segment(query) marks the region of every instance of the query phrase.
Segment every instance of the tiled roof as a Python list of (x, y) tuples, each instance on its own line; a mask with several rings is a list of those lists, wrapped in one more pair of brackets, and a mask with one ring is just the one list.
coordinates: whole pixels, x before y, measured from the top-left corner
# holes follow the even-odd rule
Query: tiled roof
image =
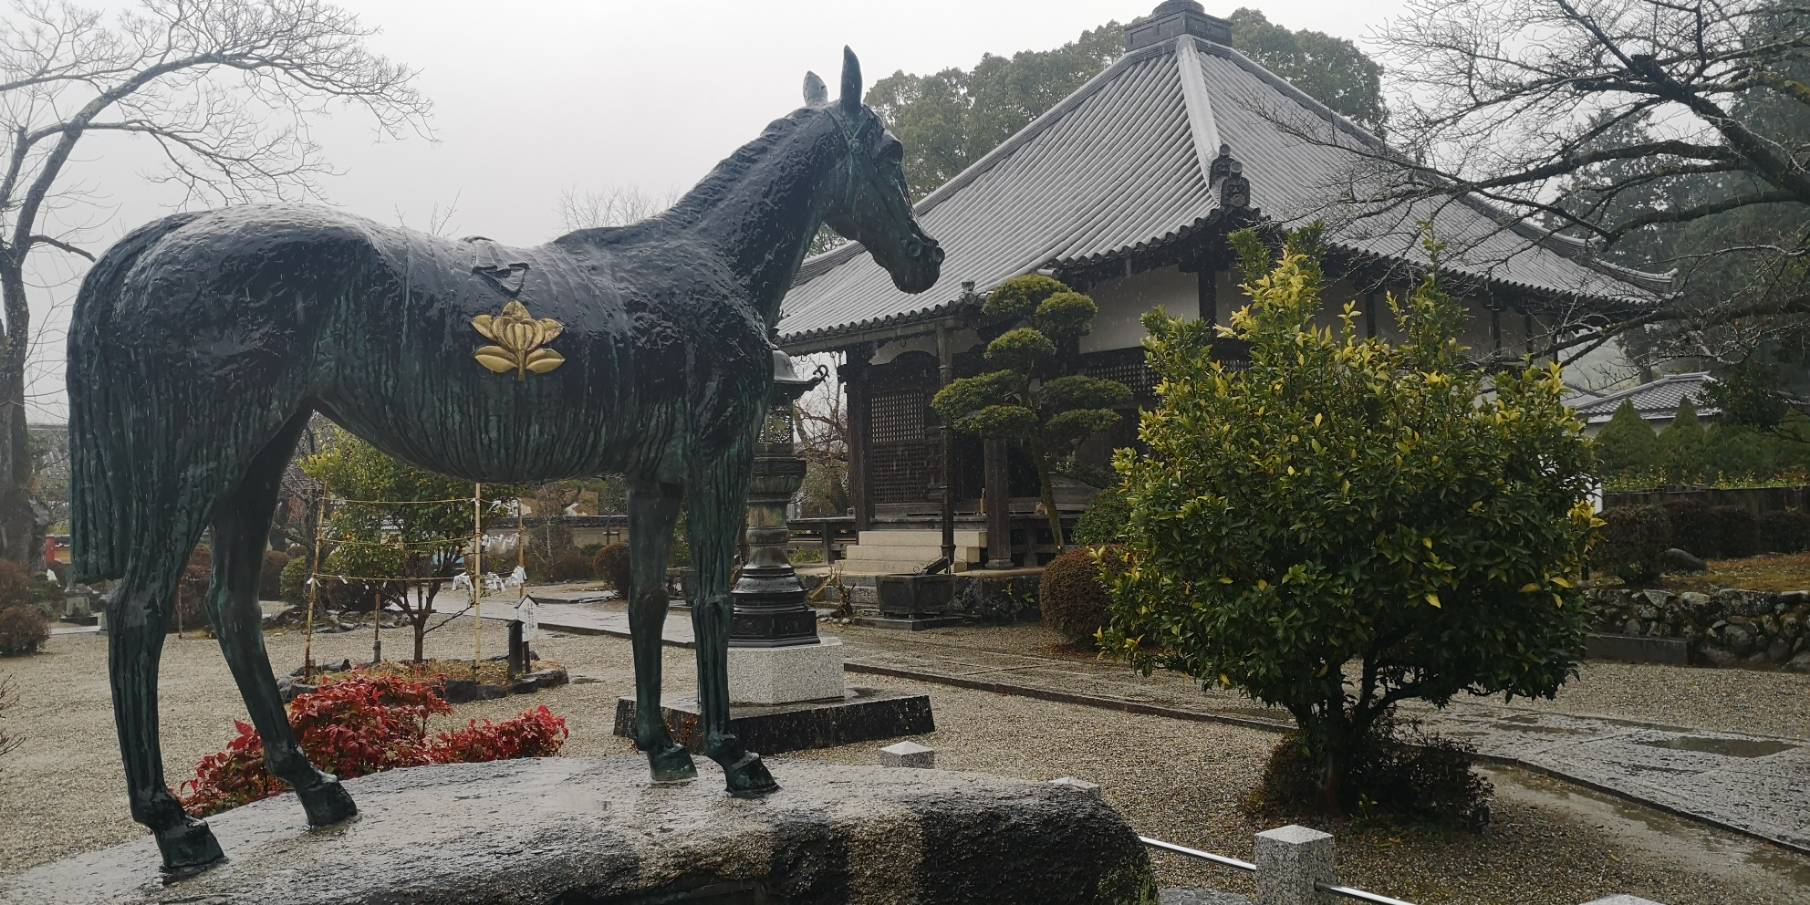
[[(1433, 219), (1436, 233), (1456, 250), (1445, 266), (1518, 288), (1627, 304), (1650, 304), (1654, 277), (1597, 268), (1572, 258), (1582, 247), (1549, 239), (1540, 243), (1505, 226), (1505, 216), (1475, 201), (1427, 201), (1383, 215), (1343, 219), (1330, 199), (1345, 194), (1364, 159), (1346, 148), (1382, 148), (1375, 139), (1229, 47), (1185, 35), (1131, 52), (916, 206), (918, 221), (946, 250), (942, 282), (932, 291), (916, 296), (898, 291), (882, 268), (856, 244), (807, 260), (782, 307), (781, 342), (798, 343), (854, 330), (926, 318), (956, 303), (960, 283), (973, 280), (983, 292), (1006, 279), (1044, 267), (1075, 265), (1161, 243), (1201, 226), (1217, 208), (1218, 192), (1209, 185), (1208, 167), (1224, 143), (1251, 181), (1251, 205), (1272, 221), (1294, 225), (1324, 218), (1332, 245), (1356, 254), (1424, 263), (1418, 222)], [(1301, 129), (1314, 129), (1314, 142), (1298, 136)]]
[(1603, 396), (1585, 404), (1575, 406), (1577, 413), (1588, 424), (1607, 423), (1624, 401), (1631, 401), (1635, 410), (1645, 420), (1671, 419), (1687, 397), (1697, 406), (1698, 415), (1707, 416), (1719, 414), (1719, 409), (1701, 407), (1701, 393), (1711, 377), (1707, 371), (1664, 376), (1651, 382)]

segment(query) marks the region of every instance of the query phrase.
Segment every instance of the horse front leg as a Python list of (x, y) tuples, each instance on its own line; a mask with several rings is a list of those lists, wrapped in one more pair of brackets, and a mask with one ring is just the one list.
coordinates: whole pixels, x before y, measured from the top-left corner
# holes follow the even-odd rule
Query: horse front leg
[(663, 633), (668, 607), (666, 572), (674, 527), (680, 510), (682, 487), (655, 481), (635, 481), (628, 493), (631, 572), (628, 603), (636, 686), (636, 715), (635, 740), (638, 748), (647, 753), (654, 782), (682, 782), (696, 778), (696, 769), (688, 752), (672, 740), (661, 709)]
[(128, 575), (108, 601), (109, 677), (132, 819), (152, 830), (166, 871), (189, 872), (225, 858), (206, 822), (187, 815), (165, 781), (158, 725), (158, 671), (165, 638), (166, 609), (174, 593), (181, 557), (171, 557), (158, 568), (128, 568)]
[(701, 721), (705, 734), (704, 753), (724, 768), (728, 792), (740, 796), (759, 796), (778, 790), (778, 786), (757, 753), (747, 751), (729, 730), (727, 644), (732, 612), (729, 584), (732, 563), (744, 522), (752, 459), (752, 438), (728, 454), (691, 470), (688, 486), (688, 534), (697, 575), (692, 617), (695, 635)]

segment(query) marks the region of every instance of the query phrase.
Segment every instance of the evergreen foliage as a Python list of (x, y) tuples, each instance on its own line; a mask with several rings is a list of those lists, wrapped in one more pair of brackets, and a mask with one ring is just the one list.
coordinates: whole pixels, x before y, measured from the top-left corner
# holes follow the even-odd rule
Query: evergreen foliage
[(1217, 328), (1155, 312), (1145, 318), (1148, 358), (1162, 382), (1160, 405), (1144, 414), (1140, 433), (1149, 449), (1116, 453), (1130, 509), (1122, 562), (1110, 581), (1114, 604), (1103, 646), (1143, 669), (1168, 668), (1241, 691), (1292, 713), (1316, 764), (1321, 805), (1347, 811), (1364, 793), (1348, 784), (1378, 725), (1402, 700), (1421, 699), (1442, 706), (1458, 693), (1549, 698), (1575, 671), (1588, 621), (1576, 585), (1596, 522), (1588, 499), (1594, 463), (1577, 417), (1561, 402), (1564, 388), (1556, 365), (1499, 374), (1493, 398), (1480, 399), (1483, 375), (1468, 363), (1455, 337), (1464, 315), (1430, 275), (1405, 300), (1390, 300), (1406, 339), (1398, 344), (1363, 337), (1349, 305), (1335, 328), (1315, 325), (1324, 283), (1311, 232), (1290, 237), (1280, 261), (1250, 232), (1236, 236), (1251, 304), (1216, 332), (1250, 343), (1250, 367), (1230, 372), (1208, 354)]

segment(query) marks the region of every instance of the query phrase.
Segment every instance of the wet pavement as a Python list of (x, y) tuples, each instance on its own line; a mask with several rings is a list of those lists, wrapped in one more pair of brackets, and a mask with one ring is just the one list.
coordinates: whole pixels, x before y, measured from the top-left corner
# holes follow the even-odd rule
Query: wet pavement
[[(1404, 715), (1418, 720), (1428, 732), (1468, 742), (1486, 759), (1532, 770), (1804, 852), (1810, 852), (1810, 740), (1766, 737), (1532, 710), (1461, 697), (1442, 711), (1423, 706), (1403, 707)], [(1076, 655), (1009, 652), (937, 639), (947, 632), (913, 633), (835, 626), (826, 628), (843, 639), (847, 670), (1182, 718), (1227, 722), (1279, 730), (1291, 727), (1286, 714), (1222, 692), (1205, 692), (1187, 677), (1162, 674), (1145, 677), (1119, 664)], [(629, 636), (626, 609), (617, 601), (601, 601), (595, 589), (535, 591), (543, 631)], [(689, 610), (675, 606), (666, 621), (665, 644), (690, 647), (693, 639)], [(508, 607), (486, 603), (484, 618), (508, 618)]]

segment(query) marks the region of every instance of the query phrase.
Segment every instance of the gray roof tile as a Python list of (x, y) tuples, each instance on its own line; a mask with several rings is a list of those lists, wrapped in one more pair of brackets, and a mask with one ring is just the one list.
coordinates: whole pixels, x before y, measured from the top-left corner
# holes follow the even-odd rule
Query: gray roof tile
[(982, 292), (1009, 278), (1043, 267), (1081, 263), (1169, 240), (1203, 223), (1218, 205), (1204, 170), (1224, 141), (1245, 165), (1254, 207), (1275, 222), (1298, 224), (1324, 218), (1330, 243), (1349, 252), (1423, 263), (1418, 222), (1431, 218), (1437, 234), (1456, 250), (1446, 267), (1525, 289), (1646, 304), (1655, 296), (1630, 273), (1628, 281), (1560, 254), (1563, 242), (1539, 242), (1506, 227), (1503, 215), (1473, 201), (1425, 201), (1403, 209), (1358, 218), (1339, 204), (1365, 161), (1345, 148), (1381, 148), (1377, 140), (1230, 48), (1184, 36), (1127, 55), (916, 206), (918, 221), (947, 251), (940, 286), (916, 297), (902, 292), (859, 245), (846, 246), (806, 262), (782, 307), (781, 342), (797, 343), (856, 329), (927, 317), (955, 304), (959, 283), (972, 280)]

